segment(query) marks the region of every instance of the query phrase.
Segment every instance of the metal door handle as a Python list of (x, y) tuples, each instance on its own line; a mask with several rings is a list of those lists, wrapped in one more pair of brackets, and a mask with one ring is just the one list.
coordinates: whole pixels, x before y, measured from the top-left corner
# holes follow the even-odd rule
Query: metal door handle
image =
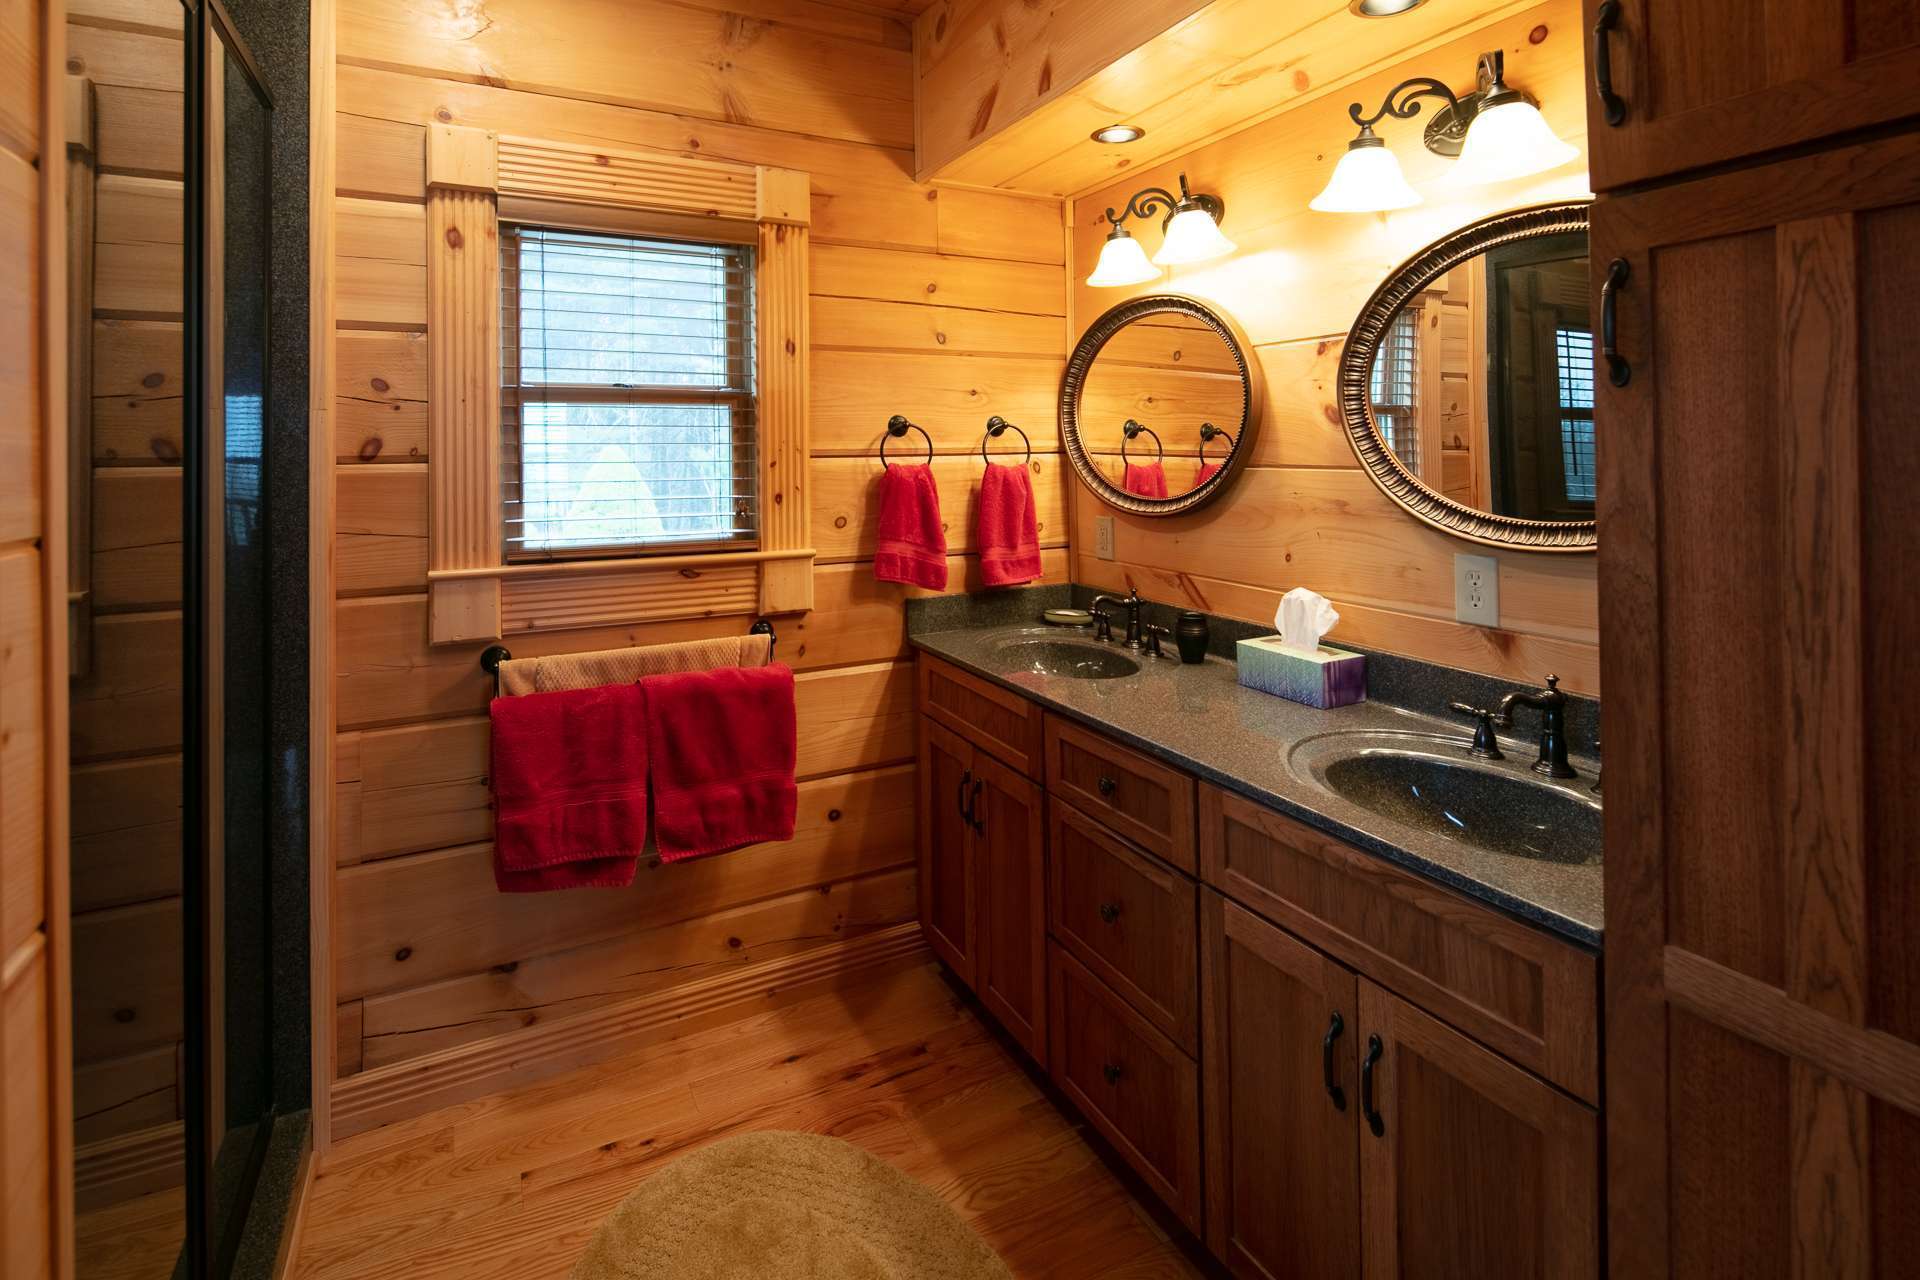
[(1344, 1111), (1347, 1107), (1344, 1092), (1337, 1079), (1335, 1064), (1335, 1045), (1344, 1028), (1344, 1022), (1341, 1013), (1337, 1010), (1332, 1013), (1328, 1027), (1323, 1039), (1322, 1052), (1323, 1077), (1325, 1089), (1336, 1110)]
[(977, 779), (973, 783), (968, 809), (969, 820), (976, 834), (984, 835), (986, 830), (986, 821), (980, 810), (980, 801), (985, 781)]
[(968, 826), (973, 826), (973, 817), (968, 804), (968, 790), (973, 778), (970, 769), (963, 772), (959, 784), (956, 801), (958, 812)]
[(1617, 293), (1630, 277), (1630, 266), (1626, 258), (1614, 258), (1609, 264), (1606, 278), (1601, 289), (1601, 354), (1608, 367), (1610, 382), (1616, 387), (1628, 386), (1631, 376), (1631, 365), (1617, 350)]
[(1597, 10), (1593, 34), (1592, 58), (1594, 90), (1603, 108), (1603, 116), (1608, 126), (1617, 127), (1624, 122), (1627, 112), (1626, 103), (1613, 89), (1610, 49), (1610, 34), (1617, 24), (1622, 9), (1617, 0), (1604, 0)]
[(1373, 1088), (1374, 1070), (1384, 1054), (1383, 1042), (1378, 1035), (1370, 1035), (1368, 1043), (1368, 1049), (1362, 1063), (1360, 1077), (1361, 1109), (1370, 1130), (1377, 1137), (1384, 1135), (1384, 1119), (1375, 1107)]

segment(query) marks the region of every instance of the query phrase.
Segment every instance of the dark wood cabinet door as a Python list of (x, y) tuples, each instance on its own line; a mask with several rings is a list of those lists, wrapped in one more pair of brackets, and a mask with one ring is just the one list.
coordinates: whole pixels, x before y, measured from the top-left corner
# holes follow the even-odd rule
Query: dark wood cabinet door
[[(1592, 186), (1598, 192), (1909, 117), (1920, 107), (1920, 6), (1905, 0), (1617, 0), (1584, 0), (1584, 27), (1596, 44), (1589, 50), (1588, 143)], [(1614, 95), (1611, 108), (1600, 92), (1601, 79), (1609, 71)], [(1593, 34), (1604, 9), (1614, 17), (1605, 37)]]
[(973, 758), (974, 783), (970, 802), (975, 820), (974, 854), (979, 941), (975, 958), (975, 988), (983, 1003), (1023, 1047), (1044, 1066), (1046, 1060), (1045, 865), (1044, 793), (1033, 783), (981, 752)]
[(918, 818), (919, 918), (930, 947), (965, 983), (974, 984), (978, 940), (977, 876), (974, 867), (973, 829), (967, 815), (976, 776), (974, 750), (963, 738), (924, 716), (920, 724)]
[(1207, 1244), (1237, 1276), (1268, 1280), (1310, 1277), (1337, 1280), (1360, 1275), (1358, 1146), (1356, 1134), (1359, 1013), (1354, 973), (1210, 890), (1202, 894)]
[(1594, 1112), (1377, 986), (1361, 979), (1356, 1045), (1361, 1064), (1358, 1090), (1362, 1237), (1366, 1280), (1417, 1280), (1483, 1276), (1567, 1280), (1594, 1280), (1600, 1269), (1598, 1120)]
[(1914, 1171), (1920, 1168), (1920, 869), (1912, 834), (1920, 828), (1920, 589), (1920, 502), (1920, 364), (1912, 345), (1920, 276), (1920, 134), (1907, 133), (1596, 203), (1591, 224), (1595, 273), (1619, 257), (1631, 272), (1618, 294), (1618, 350), (1629, 366), (1625, 386), (1596, 377), (1601, 655), (1610, 753), (1606, 775), (1606, 1066), (1609, 1263), (1616, 1277), (1911, 1273), (1920, 1252)]

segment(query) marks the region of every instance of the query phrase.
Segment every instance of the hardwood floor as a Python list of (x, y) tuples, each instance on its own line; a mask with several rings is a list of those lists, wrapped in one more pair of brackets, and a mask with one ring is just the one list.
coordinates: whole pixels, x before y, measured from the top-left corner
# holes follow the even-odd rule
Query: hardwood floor
[(313, 1185), (294, 1274), (297, 1280), (454, 1276), (469, 1280), (564, 1277), (602, 1219), (644, 1178), (685, 1152), (732, 1132), (776, 1128), (828, 1133), (864, 1147), (942, 1194), (1021, 1277), (1196, 1277), (1204, 1274), (1090, 1144), (1084, 1126), (1058, 1110), (999, 1038), (930, 965), (754, 1017), (514, 1092), (490, 1096), (355, 1137), (343, 1143)]
[(168, 1280), (173, 1275), (185, 1232), (184, 1188), (176, 1187), (127, 1200), (107, 1207), (77, 1214), (75, 1222), (75, 1273), (79, 1280)]

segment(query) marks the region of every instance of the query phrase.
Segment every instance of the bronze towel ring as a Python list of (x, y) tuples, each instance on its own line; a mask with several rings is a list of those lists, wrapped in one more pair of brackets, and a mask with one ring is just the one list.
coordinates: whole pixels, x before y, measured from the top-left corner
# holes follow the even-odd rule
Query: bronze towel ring
[(888, 438), (903, 438), (909, 429), (919, 432), (926, 442), (928, 465), (932, 462), (934, 455), (934, 447), (930, 437), (925, 430), (901, 415), (895, 414), (889, 420), (886, 427), (886, 433), (880, 441), (879, 454), (884, 470), (890, 466), (885, 451)]
[(987, 448), (989, 438), (997, 438), (1010, 429), (1018, 434), (1025, 445), (1026, 453), (1023, 465), (1030, 464), (1032, 453), (1031, 441), (1023, 429), (996, 415), (989, 418), (981, 442), (981, 453), (984, 465), (992, 463)]

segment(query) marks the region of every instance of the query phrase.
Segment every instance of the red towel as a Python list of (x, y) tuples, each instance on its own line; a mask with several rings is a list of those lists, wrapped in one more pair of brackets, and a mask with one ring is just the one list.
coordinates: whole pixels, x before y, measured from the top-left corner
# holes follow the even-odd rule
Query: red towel
[(1162, 462), (1155, 461), (1148, 463), (1127, 462), (1122, 486), (1124, 490), (1141, 497), (1163, 499), (1169, 496)]
[(1035, 504), (1030, 474), (1025, 465), (986, 464), (980, 492), (977, 528), (983, 582), (989, 587), (1023, 584), (1041, 577)]
[(1197, 488), (1203, 485), (1221, 470), (1223, 464), (1201, 462), (1196, 469), (1193, 487)]
[(937, 489), (930, 465), (923, 464), (893, 464), (884, 469), (879, 481), (880, 497), (877, 548), (873, 567), (877, 581), (904, 583), (939, 591), (945, 588), (947, 580), (947, 549)]
[(496, 698), (491, 703), (491, 783), (496, 811), (494, 858), (495, 883), (501, 892), (530, 892), (590, 886), (619, 887), (631, 883), (647, 831), (647, 740), (644, 696), (635, 685), (610, 686)]
[(639, 683), (646, 697), (656, 845), (663, 863), (723, 852), (763, 841), (785, 841), (793, 836), (797, 801), (795, 774), (797, 743), (793, 673), (782, 663), (756, 668), (720, 668), (708, 671), (644, 677)]

